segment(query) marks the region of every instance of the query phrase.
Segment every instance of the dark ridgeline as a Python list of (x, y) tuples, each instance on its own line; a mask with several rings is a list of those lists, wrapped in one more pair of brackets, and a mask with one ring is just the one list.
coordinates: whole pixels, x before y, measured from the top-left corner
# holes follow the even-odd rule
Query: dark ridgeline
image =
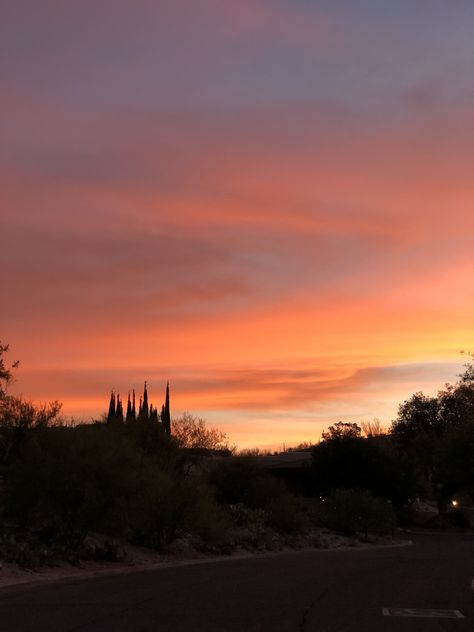
[(135, 390), (132, 391), (132, 400), (129, 391), (128, 395), (125, 419), (124, 418), (123, 404), (119, 393), (111, 392), (107, 420), (107, 424), (118, 423), (132, 423), (138, 421), (149, 421), (161, 424), (165, 432), (169, 435), (171, 434), (170, 402), (169, 391), (169, 382), (167, 382), (165, 398), (165, 402), (162, 406), (160, 416), (158, 413), (158, 408), (148, 403), (147, 383), (145, 380), (143, 396), (139, 400), (138, 415), (136, 411), (135, 398)]

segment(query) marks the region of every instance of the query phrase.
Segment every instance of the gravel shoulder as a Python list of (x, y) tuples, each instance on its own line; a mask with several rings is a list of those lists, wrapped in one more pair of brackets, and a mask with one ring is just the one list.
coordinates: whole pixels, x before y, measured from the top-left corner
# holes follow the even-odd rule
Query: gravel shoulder
[(368, 549), (407, 546), (413, 544), (409, 539), (381, 539), (365, 542), (357, 538), (350, 538), (329, 532), (325, 532), (320, 534), (318, 545), (312, 545), (305, 541), (293, 546), (285, 546), (278, 550), (251, 550), (240, 548), (228, 555), (197, 552), (185, 542), (179, 541), (167, 551), (163, 553), (128, 545), (123, 546), (127, 561), (115, 562), (82, 561), (76, 565), (62, 562), (52, 566), (45, 566), (38, 569), (28, 569), (0, 560), (0, 590), (10, 587), (79, 579), (84, 579), (113, 574), (126, 574), (145, 570), (213, 562), (222, 562), (228, 560), (280, 555), (288, 553), (311, 551)]

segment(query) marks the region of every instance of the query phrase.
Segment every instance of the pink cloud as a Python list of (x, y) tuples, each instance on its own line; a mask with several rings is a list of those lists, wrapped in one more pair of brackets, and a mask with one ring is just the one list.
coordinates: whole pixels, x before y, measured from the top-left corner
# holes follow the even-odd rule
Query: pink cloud
[[(329, 50), (341, 61), (348, 36), (325, 12), (261, 0), (158, 3), (142, 0), (136, 4), (99, 2), (81, 3), (12, 3), (9, 11), (22, 27), (24, 50), (10, 40), (14, 70), (6, 80), (0, 114), (7, 123), (2, 147), (0, 241), (7, 307), (2, 314), (2, 336), (16, 348), (27, 369), (22, 387), (27, 395), (64, 398), (71, 410), (96, 410), (111, 379), (122, 388), (146, 374), (173, 374), (179, 405), (224, 415), (231, 407), (244, 416), (270, 409), (274, 415), (333, 403), (335, 415), (346, 395), (357, 410), (363, 396), (375, 407), (400, 376), (384, 373), (386, 365), (446, 359), (472, 343), (473, 300), (468, 291), (472, 274), (474, 119), (464, 99), (446, 99), (447, 84), (399, 90), (399, 100), (374, 113), (373, 103), (327, 96), (326, 89), (341, 77), (327, 66), (328, 82), (308, 95), (279, 84), (280, 68), (294, 48), (305, 52), (292, 63), (318, 64)], [(277, 92), (247, 94), (226, 67), (238, 56), (242, 64), (232, 70), (247, 79), (247, 60), (275, 73)], [(185, 73), (195, 66), (223, 97), (197, 107), (199, 87)], [(165, 68), (166, 81), (160, 84), (154, 73)], [(216, 55), (216, 43), (226, 49), (222, 59)], [(341, 362), (334, 374), (329, 370), (335, 357)], [(312, 361), (307, 372), (298, 369), (299, 363)], [(321, 358), (322, 370), (314, 369), (314, 358)], [(414, 387), (418, 376), (406, 372)]]

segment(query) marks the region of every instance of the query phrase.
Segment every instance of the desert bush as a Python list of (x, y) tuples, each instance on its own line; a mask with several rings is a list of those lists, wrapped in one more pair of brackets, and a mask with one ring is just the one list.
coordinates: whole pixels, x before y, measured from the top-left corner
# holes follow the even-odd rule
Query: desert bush
[(90, 429), (80, 431), (68, 428), (58, 428), (32, 434), (9, 470), (6, 481), (8, 494), (7, 509), (9, 514), (21, 528), (35, 529), (47, 541), (59, 541), (71, 546), (79, 545), (90, 531), (118, 531), (123, 523), (127, 507), (127, 501), (134, 492), (136, 473), (143, 467), (139, 456), (127, 442), (120, 440), (112, 441), (104, 429)]
[(7, 465), (18, 452), (27, 440), (32, 431), (61, 425), (62, 421), (60, 416), (61, 406), (60, 402), (53, 402), (37, 406), (31, 402), (18, 397), (9, 396), (4, 394), (0, 398), (0, 465)]
[(119, 543), (106, 538), (88, 537), (77, 551), (77, 555), (78, 559), (100, 562), (122, 562), (126, 561), (127, 557), (126, 553), (123, 548)]
[(375, 498), (366, 490), (337, 490), (327, 498), (321, 508), (321, 521), (324, 526), (347, 535), (354, 535), (361, 532), (366, 539), (369, 534), (380, 535), (392, 533), (395, 527), (395, 516), (392, 505), (386, 500)]
[(221, 460), (214, 465), (210, 474), (210, 482), (214, 486), (217, 500), (220, 505), (226, 506), (233, 523), (238, 527), (236, 538), (241, 545), (259, 549), (274, 548), (275, 532), (288, 535), (303, 532), (307, 524), (304, 513), (294, 497), (289, 493), (283, 482), (272, 477), (259, 466), (255, 458), (239, 456)]
[(308, 526), (308, 520), (304, 512), (295, 499), (289, 494), (284, 494), (280, 496), (272, 498), (268, 504), (268, 524), (277, 531), (284, 534), (296, 534), (304, 532)]
[(346, 436), (339, 438), (325, 440), (313, 448), (313, 462), (308, 472), (313, 495), (327, 496), (332, 490), (357, 488), (369, 490), (376, 496), (390, 499), (397, 507), (401, 507), (417, 495), (416, 477), (411, 463), (398, 452), (389, 437), (378, 437), (366, 438)]
[(241, 503), (225, 506), (231, 520), (229, 535), (233, 542), (234, 546), (239, 546), (253, 550), (272, 550), (281, 549), (288, 539), (303, 533), (308, 525), (303, 512), (291, 496), (287, 495), (272, 499), (269, 503), (267, 508), (253, 508)]
[(242, 503), (251, 508), (266, 508), (272, 500), (288, 493), (283, 482), (272, 477), (261, 468), (254, 457), (239, 457), (222, 458), (212, 466), (209, 476), (209, 481), (214, 488), (218, 503), (224, 505), (235, 505)]
[(42, 541), (38, 534), (28, 530), (20, 531), (16, 529), (14, 530), (5, 530), (0, 536), (0, 559), (30, 569), (35, 569), (44, 566), (56, 565), (60, 561), (66, 560), (75, 564), (78, 560), (76, 550), (62, 543), (51, 543), (47, 544)]
[(207, 541), (211, 541), (213, 537), (213, 520), (219, 521), (218, 510), (209, 489), (192, 480), (181, 480), (165, 472), (155, 469), (150, 469), (141, 489), (137, 491), (131, 503), (128, 521), (131, 529), (133, 541), (138, 544), (161, 550), (175, 539), (179, 533), (190, 532), (195, 534)]
[(257, 549), (266, 550), (267, 532), (266, 524), (268, 517), (267, 512), (261, 508), (252, 508), (242, 503), (228, 505), (226, 508), (234, 526), (232, 530), (233, 537), (236, 544), (245, 548)]
[(6, 562), (18, 564), (20, 567), (33, 569), (42, 565), (42, 557), (45, 557), (44, 551), (39, 550), (35, 543), (33, 544), (25, 539), (12, 534), (7, 534), (3, 533), (0, 537), (0, 558)]
[(471, 521), (466, 511), (458, 508), (450, 511), (446, 515), (446, 517), (448, 524), (454, 527), (467, 529), (472, 527)]
[(221, 459), (212, 465), (209, 477), (210, 483), (215, 489), (216, 498), (219, 504), (232, 505), (245, 502), (256, 478), (260, 473), (260, 469), (257, 464), (255, 459), (248, 457), (230, 457)]
[(34, 533), (38, 543), (47, 547), (62, 546), (68, 551), (80, 551), (87, 534), (96, 533), (127, 538), (135, 543), (162, 550), (180, 534), (190, 533), (206, 546), (222, 545), (226, 539), (226, 517), (215, 501), (212, 488), (204, 483), (199, 476), (183, 477), (179, 451), (162, 431), (136, 424), (135, 428), (123, 427), (111, 428), (104, 425), (38, 429), (30, 431), (28, 438), (6, 473), (6, 513), (19, 530)]
[(232, 523), (227, 512), (221, 507), (216, 502), (213, 489), (208, 485), (203, 483), (188, 481), (193, 499), (187, 506), (186, 515), (183, 521), (183, 527), (187, 532), (192, 534), (200, 544), (201, 549), (225, 552), (229, 552), (233, 546), (233, 540), (231, 532)]

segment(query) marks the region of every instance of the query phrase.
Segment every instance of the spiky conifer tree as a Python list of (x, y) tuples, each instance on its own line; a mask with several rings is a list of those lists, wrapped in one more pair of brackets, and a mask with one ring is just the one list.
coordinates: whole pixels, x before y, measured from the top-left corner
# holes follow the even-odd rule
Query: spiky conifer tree
[(117, 400), (115, 418), (117, 422), (123, 423), (124, 419), (123, 414), (123, 410), (122, 401), (120, 400), (120, 396), (121, 395), (117, 394)]
[(142, 410), (142, 416), (145, 420), (149, 419), (149, 411), (148, 398), (147, 387), (147, 383), (145, 380), (144, 387), (143, 399)]
[(130, 392), (128, 392), (127, 408), (126, 415), (126, 419), (127, 423), (133, 421), (132, 408), (130, 396)]
[(158, 411), (156, 407), (153, 407), (150, 403), (150, 421), (154, 422), (158, 422)]
[(169, 384), (169, 380), (167, 383), (166, 389), (165, 402), (162, 408), (161, 416), (161, 420), (163, 424), (165, 432), (170, 435), (171, 433), (171, 429), (170, 406)]
[(109, 423), (115, 419), (116, 412), (116, 408), (115, 395), (114, 391), (112, 389), (111, 393), (107, 418), (107, 422)]

